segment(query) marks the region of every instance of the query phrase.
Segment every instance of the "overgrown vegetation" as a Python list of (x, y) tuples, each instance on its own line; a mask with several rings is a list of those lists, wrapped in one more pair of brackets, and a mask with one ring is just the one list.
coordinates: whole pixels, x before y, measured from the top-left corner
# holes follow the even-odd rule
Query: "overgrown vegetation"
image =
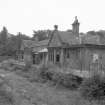
[(74, 89), (78, 88), (82, 81), (82, 78), (75, 76), (69, 73), (69, 74), (64, 73), (60, 72), (56, 72), (55, 70), (49, 70), (51, 69), (45, 66), (42, 66), (39, 70), (39, 77), (41, 77), (44, 81), (48, 82), (46, 81), (50, 81), (50, 82), (54, 84), (52, 85), (60, 86), (70, 89)]
[(11, 87), (7, 84), (9, 84), (6, 80), (2, 80), (0, 77), (0, 105), (14, 105), (15, 101), (13, 93)]
[(17, 35), (10, 34), (7, 29), (6, 27), (3, 27), (2, 31), (0, 33), (0, 56), (9, 56), (16, 57), (16, 54), (17, 52), (20, 48), (22, 41), (22, 40), (27, 39), (31, 39), (31, 38), (19, 32)]
[[(97, 100), (101, 102), (104, 100), (105, 100), (105, 75), (95, 73), (93, 76), (87, 79), (83, 79), (77, 76), (72, 75), (74, 74), (60, 72), (60, 71), (58, 72), (56, 67), (53, 67), (51, 70), (50, 66), (43, 66), (43, 65), (39, 67), (33, 66), (32, 66), (26, 70), (24, 70), (25, 68), (25, 66), (14, 65), (12, 61), (10, 60), (12, 62), (6, 63), (5, 62), (3, 67), (5, 70), (14, 71), (15, 71), (15, 73), (25, 78), (32, 83), (35, 82), (43, 83), (47, 83), (57, 87), (62, 87), (69, 90), (75, 90), (75, 89), (80, 92), (81, 96), (86, 99), (89, 100), (93, 101), (93, 100), (97, 101)], [(6, 67), (8, 68), (5, 68)]]
[(92, 100), (105, 100), (105, 74), (104, 76), (99, 74), (96, 74), (91, 77), (92, 78), (85, 79), (81, 85), (80, 90), (80, 92), (83, 98), (84, 97), (85, 99)]
[[(77, 89), (81, 83), (82, 82), (82, 78), (81, 78), (77, 76), (75, 76), (69, 73), (69, 74), (64, 73), (60, 72), (56, 72), (56, 70), (50, 70), (50, 68), (45, 66), (42, 66), (38, 68), (34, 66), (33, 68), (32, 65), (29, 69), (28, 67), (26, 71), (25, 69), (27, 68), (24, 66), (22, 66), (16, 65), (11, 62), (7, 63), (4, 63), (2, 66), (3, 69), (11, 71), (15, 71), (16, 74), (21, 75), (21, 76), (26, 78), (28, 81), (33, 82), (47, 83), (48, 82), (54, 86), (58, 86), (63, 87), (70, 89)], [(54, 69), (56, 69), (55, 67)]]

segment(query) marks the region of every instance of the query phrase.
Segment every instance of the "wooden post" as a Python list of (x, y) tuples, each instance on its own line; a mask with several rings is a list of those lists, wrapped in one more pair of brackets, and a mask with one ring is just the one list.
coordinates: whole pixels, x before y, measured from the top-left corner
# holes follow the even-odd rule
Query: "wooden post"
[(80, 65), (80, 69), (82, 72), (82, 67), (83, 57), (82, 52), (82, 48), (78, 49), (80, 50), (79, 54), (80, 52), (79, 59)]
[(56, 62), (56, 49), (54, 47), (54, 65)]
[(63, 64), (63, 60), (65, 60), (63, 58), (64, 54), (63, 53), (63, 49), (61, 49), (60, 59), (60, 63)]

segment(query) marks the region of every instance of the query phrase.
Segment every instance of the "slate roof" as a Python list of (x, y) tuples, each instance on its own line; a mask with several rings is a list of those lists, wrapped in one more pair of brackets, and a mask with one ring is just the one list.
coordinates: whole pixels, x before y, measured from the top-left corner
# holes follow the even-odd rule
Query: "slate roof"
[(66, 43), (70, 45), (73, 44), (74, 45), (75, 44), (79, 44), (80, 43), (78, 38), (74, 36), (72, 32), (60, 31), (58, 31), (59, 36), (61, 39), (62, 43)]
[(54, 35), (57, 35), (59, 39), (59, 41), (60, 41), (62, 45), (69, 45), (67, 46), (71, 45), (75, 45), (80, 44), (80, 41), (77, 36), (76, 38), (74, 34), (73, 36), (73, 32), (61, 31), (55, 30), (57, 31), (53, 31), (51, 37), (49, 41), (49, 45), (48, 43), (49, 46), (52, 39), (53, 39)]
[(47, 46), (49, 41), (49, 39), (45, 39), (47, 40), (38, 41), (36, 45), (37, 46)]
[(42, 46), (46, 47), (48, 43), (48, 40), (38, 41), (39, 42), (36, 41), (28, 40), (24, 40), (22, 41), (21, 50), (24, 50), (24, 48), (33, 48), (34, 50), (37, 49), (35, 50), (39, 49), (42, 49)]
[(88, 34), (86, 35), (80, 38), (82, 38), (81, 41), (82, 39), (82, 44), (88, 44), (101, 45), (102, 44), (100, 38), (100, 36), (98, 35), (92, 35)]
[(63, 44), (70, 45), (78, 45), (85, 44), (100, 45), (105, 45), (105, 41), (103, 40), (105, 40), (103, 37), (102, 39), (100, 35), (97, 35), (85, 34), (80, 37), (76, 37), (73, 33), (74, 32), (60, 31), (53, 31), (53, 32), (50, 39), (48, 39), (40, 41), (35, 41), (37, 42), (30, 40), (23, 40), (21, 48), (21, 50), (25, 50), (23, 49), (27, 47), (28, 48), (33, 48), (34, 53), (36, 51), (38, 51), (48, 46), (48, 42), (49, 44), (52, 39), (54, 35), (58, 35), (60, 42), (61, 40), (62, 46)]
[(24, 48), (31, 48), (35, 46), (36, 44), (36, 42), (31, 40), (24, 40), (22, 41), (21, 50), (24, 50)]
[(105, 35), (101, 36), (103, 35), (97, 35), (99, 34), (95, 35), (87, 34), (83, 36), (82, 39), (82, 44), (86, 44), (99, 45), (105, 45)]
[(72, 33), (74, 32), (60, 31), (55, 31), (57, 32), (53, 32), (52, 39), (54, 35), (58, 35), (61, 42), (63, 45), (63, 43), (69, 45), (75, 45), (86, 44), (99, 45), (105, 45), (105, 37), (103, 37), (99, 35), (97, 35), (85, 34), (80, 37), (75, 37), (77, 36)]

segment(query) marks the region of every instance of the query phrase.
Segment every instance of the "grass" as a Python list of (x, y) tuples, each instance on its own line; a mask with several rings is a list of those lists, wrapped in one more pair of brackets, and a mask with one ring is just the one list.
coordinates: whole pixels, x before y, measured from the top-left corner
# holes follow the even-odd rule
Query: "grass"
[[(44, 83), (44, 84), (37, 82), (30, 82), (26, 80), (28, 79), (25, 79), (22, 77), (16, 75), (14, 78), (14, 76), (9, 77), (13, 81), (11, 81), (14, 86), (15, 89), (23, 101), (24, 99), (28, 101), (27, 103), (31, 103), (32, 105), (32, 103), (36, 105), (41, 105), (45, 104), (50, 105), (99, 105), (95, 102), (90, 102), (87, 100), (83, 99), (80, 95), (80, 94), (78, 90), (72, 91), (74, 90), (70, 90), (60, 87), (52, 86), (48, 84), (50, 83)], [(24, 91), (25, 89), (25, 93)]]
[(14, 103), (14, 99), (13, 92), (9, 90), (11, 89), (11, 88), (7, 82), (7, 81), (0, 78), (0, 105), (13, 105)]
[(5, 61), (3, 60), (11, 59), (13, 57), (9, 56), (0, 56), (0, 62)]
[[(31, 77), (35, 79), (37, 79), (38, 78), (33, 76), (35, 76), (35, 70), (32, 71), (34, 72), (27, 71), (29, 72), (23, 72), (20, 70), (14, 72), (15, 71), (13, 71), (6, 74), (10, 74), (5, 77), (5, 78), (10, 81), (10, 83), (12, 86), (13, 95), (14, 95), (16, 103), (15, 105), (33, 105), (31, 104), (36, 105), (99, 105), (98, 103), (94, 101), (90, 102), (87, 100), (83, 99), (80, 95), (79, 91), (77, 90), (70, 90), (65, 88), (49, 85), (49, 83), (48, 82), (43, 84), (35, 81), (33, 82), (28, 81), (26, 78), (30, 79)], [(5, 71), (3, 72), (1, 73), (3, 73), (7, 72)], [(4, 105), (6, 105), (5, 103)]]
[[(90, 102), (86, 100), (83, 99), (80, 95), (79, 91), (78, 90), (72, 91), (74, 90), (69, 90), (64, 88), (53, 86), (52, 86), (47, 83), (41, 84), (43, 83), (33, 82), (33, 83), (28, 81), (25, 78), (18, 75), (13, 72), (9, 72), (11, 73), (7, 73), (8, 75), (4, 78), (7, 79), (9, 81), (12, 87), (13, 96), (14, 96), (16, 103), (15, 105), (43, 105), (43, 104), (50, 105), (99, 105), (95, 102)], [(4, 105), (6, 105), (5, 102)], [(1, 74), (1, 70), (0, 72)]]

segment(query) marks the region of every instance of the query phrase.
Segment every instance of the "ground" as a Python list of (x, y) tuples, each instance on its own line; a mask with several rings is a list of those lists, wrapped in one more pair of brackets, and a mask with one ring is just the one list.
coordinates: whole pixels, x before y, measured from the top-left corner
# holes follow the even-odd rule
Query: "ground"
[(11, 88), (11, 92), (12, 90), (15, 98), (16, 105), (97, 105), (94, 103), (90, 103), (90, 102), (83, 99), (81, 97), (78, 91), (73, 91), (62, 88), (54, 87), (53, 85), (53, 87), (48, 85), (48, 84), (37, 83), (35, 82), (36, 83), (31, 83), (24, 78), (18, 75), (17, 75), (13, 72), (8, 72), (2, 69), (0, 69), (0, 76), (7, 80), (8, 82), (9, 80), (9, 84)]
[[(22, 76), (23, 75), (18, 74), (14, 71), (9, 70), (8, 65), (7, 63), (6, 65), (3, 66), (6, 66), (5, 70), (0, 68), (0, 79), (2, 78), (7, 81), (7, 82), (9, 86), (7, 89), (12, 92), (14, 97), (15, 103), (15, 105), (98, 105), (94, 102), (90, 102), (86, 100), (81, 97), (79, 91), (77, 90), (70, 90), (63, 88), (50, 85), (48, 84), (50, 83), (46, 83), (32, 82), (28, 81), (27, 79)], [(2, 105), (6, 105), (7, 104), (3, 104)], [(5, 61), (4, 65), (6, 63)], [(1, 67), (1, 62), (0, 65)], [(0, 102), (0, 105), (1, 105), (1, 104)]]

